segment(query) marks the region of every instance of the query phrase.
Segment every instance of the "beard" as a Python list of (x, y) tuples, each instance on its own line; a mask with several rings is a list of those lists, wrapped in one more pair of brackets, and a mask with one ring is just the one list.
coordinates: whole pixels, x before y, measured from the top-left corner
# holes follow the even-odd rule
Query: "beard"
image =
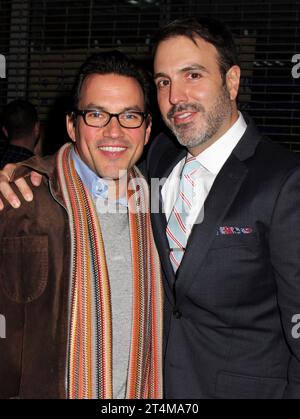
[[(208, 111), (200, 103), (193, 103), (174, 105), (168, 113), (166, 118), (164, 118), (166, 124), (176, 137), (180, 144), (188, 148), (194, 148), (210, 140), (219, 130), (223, 124), (232, 114), (232, 106), (229, 93), (226, 84), (220, 89), (220, 93), (212, 107)], [(181, 125), (174, 125), (172, 118), (176, 112), (185, 112), (183, 111), (192, 112), (197, 112), (202, 115), (202, 120), (201, 125), (195, 121), (179, 124)]]

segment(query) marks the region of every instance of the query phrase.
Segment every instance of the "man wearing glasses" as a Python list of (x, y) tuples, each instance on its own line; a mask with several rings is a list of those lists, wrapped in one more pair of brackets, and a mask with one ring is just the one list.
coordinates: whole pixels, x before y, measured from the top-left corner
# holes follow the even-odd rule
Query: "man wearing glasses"
[(74, 106), (66, 120), (68, 134), (72, 142), (63, 146), (55, 156), (48, 158), (33, 158), (15, 172), (16, 177), (29, 174), (32, 169), (44, 174), (43, 183), (34, 202), (27, 203), (17, 210), (6, 207), (1, 215), (0, 230), (1, 259), (0, 298), (1, 313), (6, 317), (6, 339), (0, 339), (0, 397), (39, 398), (162, 398), (161, 335), (161, 282), (158, 256), (153, 240), (149, 214), (147, 185), (135, 164), (150, 136), (151, 118), (149, 111), (148, 83), (144, 73), (122, 54), (116, 51), (97, 54), (88, 58), (80, 70), (74, 90)]

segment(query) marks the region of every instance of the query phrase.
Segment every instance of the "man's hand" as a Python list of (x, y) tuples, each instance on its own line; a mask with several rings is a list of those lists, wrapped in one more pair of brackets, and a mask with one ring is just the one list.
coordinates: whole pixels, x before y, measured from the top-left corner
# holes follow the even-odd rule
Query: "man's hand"
[[(16, 164), (7, 164), (0, 173), (0, 209), (1, 210), (4, 208), (3, 199), (4, 198), (9, 202), (12, 207), (16, 208), (20, 207), (21, 203), (19, 199), (12, 189), (9, 183), (12, 175), (16, 167)], [(33, 195), (32, 191), (23, 177), (14, 182), (20, 191), (24, 199), (29, 202), (33, 200)], [(31, 172), (31, 181), (34, 186), (39, 186), (41, 183), (42, 177), (43, 176), (36, 172)]]

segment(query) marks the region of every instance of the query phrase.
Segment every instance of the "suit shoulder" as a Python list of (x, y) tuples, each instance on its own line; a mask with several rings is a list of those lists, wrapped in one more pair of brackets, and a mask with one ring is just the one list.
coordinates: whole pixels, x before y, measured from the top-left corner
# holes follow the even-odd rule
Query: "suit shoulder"
[(183, 153), (186, 153), (186, 149), (177, 142), (175, 138), (170, 137), (163, 133), (161, 133), (153, 140), (151, 144), (147, 153), (146, 160), (146, 164), (148, 176), (153, 177), (159, 176), (158, 173), (168, 164), (175, 160), (177, 156)]
[(268, 166), (278, 172), (283, 171), (285, 172), (300, 169), (300, 158), (294, 153), (288, 150), (284, 147), (274, 142), (267, 137), (263, 137), (261, 140), (257, 149), (257, 155), (261, 157), (264, 162), (266, 167)]
[(274, 159), (282, 161), (282, 164), (293, 165), (297, 166), (300, 165), (300, 156), (299, 156), (295, 153), (290, 151), (282, 145), (275, 142), (270, 139), (271, 138), (266, 137), (262, 137), (261, 142), (261, 146), (263, 151), (269, 154)]
[(151, 144), (149, 148), (148, 158), (157, 158), (158, 154), (160, 156), (170, 152), (171, 151), (176, 151), (180, 152), (183, 148), (177, 141), (176, 139), (163, 133), (160, 133), (159, 135), (155, 137)]

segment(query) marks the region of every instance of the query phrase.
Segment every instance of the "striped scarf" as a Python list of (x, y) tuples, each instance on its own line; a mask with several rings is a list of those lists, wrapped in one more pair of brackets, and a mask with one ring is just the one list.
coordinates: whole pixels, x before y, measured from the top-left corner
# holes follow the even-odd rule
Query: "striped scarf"
[[(57, 159), (58, 177), (64, 201), (68, 212), (71, 235), (71, 268), (70, 317), (68, 382), (68, 398), (73, 399), (108, 399), (113, 398), (112, 381), (112, 312), (109, 280), (103, 240), (97, 214), (91, 197), (78, 175), (69, 154), (73, 145), (67, 144), (60, 149)], [(161, 278), (159, 260), (152, 233), (149, 210), (149, 193), (144, 181), (140, 183), (141, 175), (136, 168), (132, 168), (128, 175), (128, 205), (132, 258), (133, 272), (133, 297), (131, 342), (126, 397), (130, 399), (162, 398), (162, 299)]]

